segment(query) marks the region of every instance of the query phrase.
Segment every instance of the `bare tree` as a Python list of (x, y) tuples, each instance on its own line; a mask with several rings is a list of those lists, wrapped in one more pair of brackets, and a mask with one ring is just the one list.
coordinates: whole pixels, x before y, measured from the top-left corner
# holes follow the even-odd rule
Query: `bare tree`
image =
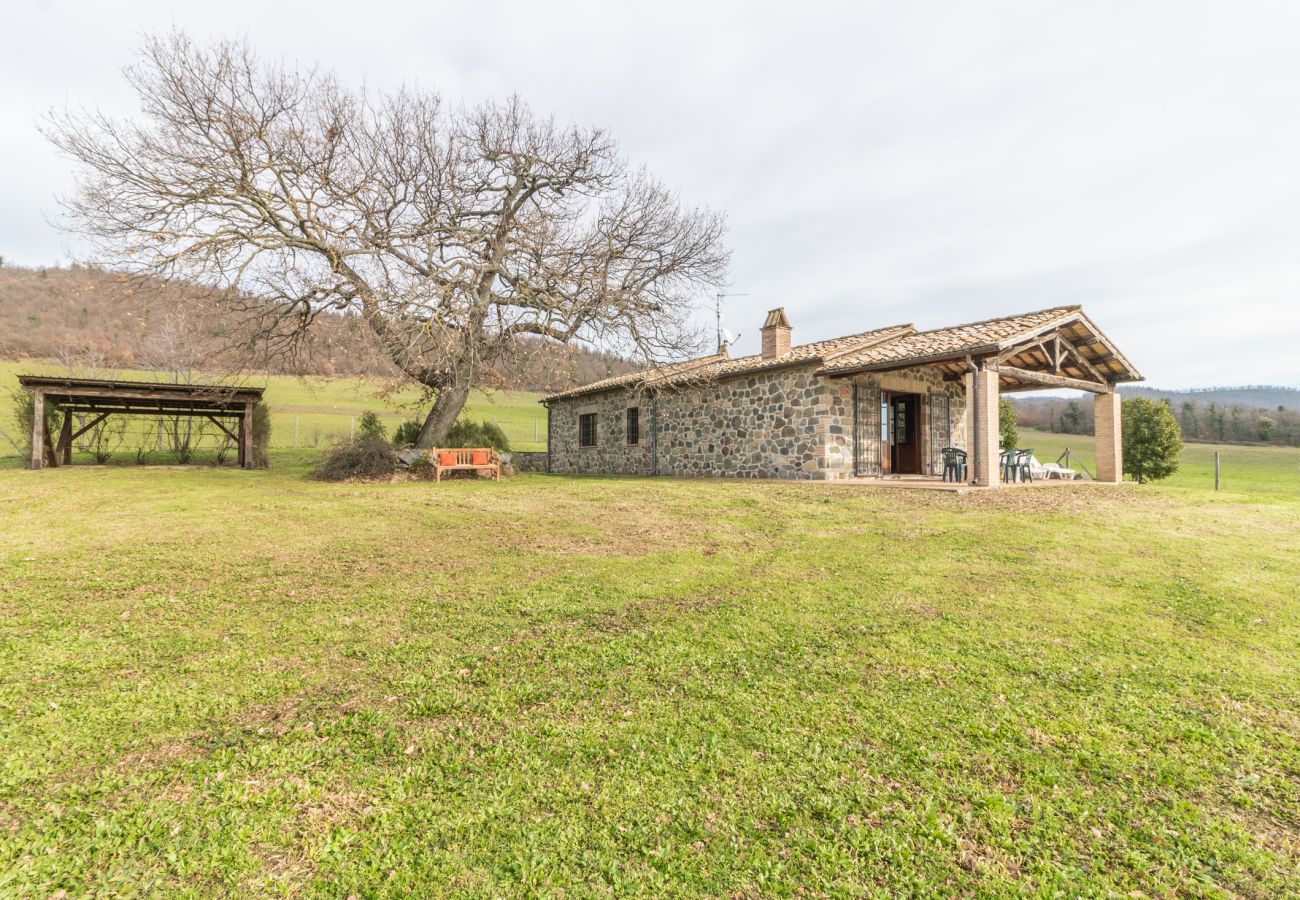
[(723, 217), (704, 208), (689, 208), (643, 171), (630, 169), (604, 130), (567, 127), (533, 114), (519, 98), (467, 108), (448, 108), (436, 94), (410, 90), (376, 96), (343, 88), (331, 75), (263, 63), (239, 41), (199, 47), (182, 34), (151, 38), (127, 77), (141, 98), (144, 121), (118, 121), (84, 109), (51, 114), (46, 135), (80, 165), (79, 189), (66, 203), (72, 226), (95, 239), (100, 260), (142, 275), (195, 281), (224, 290), (227, 306), (251, 319), (267, 353), (298, 353), (315, 317), (327, 309), (358, 314), (395, 366), (434, 399), (417, 444), (427, 448), (445, 436), (475, 384), (521, 335), (557, 342), (582, 341), (646, 359), (672, 358), (696, 349), (700, 339), (689, 323), (695, 299), (723, 278), (728, 261)]
[(165, 314), (152, 328), (142, 343), (142, 361), (151, 368), (169, 375), (173, 383), (184, 384), (193, 384), (209, 354), (205, 351), (205, 339), (209, 332), (200, 325), (200, 316), (192, 310), (182, 308)]

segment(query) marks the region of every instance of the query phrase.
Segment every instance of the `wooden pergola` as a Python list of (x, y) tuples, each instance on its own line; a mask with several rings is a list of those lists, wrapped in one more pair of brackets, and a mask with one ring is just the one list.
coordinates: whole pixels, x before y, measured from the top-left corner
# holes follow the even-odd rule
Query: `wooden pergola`
[[(236, 443), (240, 468), (253, 468), (252, 435), (253, 408), (262, 398), (265, 389), (201, 384), (180, 384), (30, 375), (19, 375), (18, 379), (22, 387), (33, 394), (34, 408), (30, 469), (70, 464), (73, 441), (112, 415), (137, 415), (200, 418), (209, 420)], [(56, 404), (64, 415), (56, 443), (46, 426), (46, 403)], [(89, 415), (89, 421), (74, 429), (74, 415)]]

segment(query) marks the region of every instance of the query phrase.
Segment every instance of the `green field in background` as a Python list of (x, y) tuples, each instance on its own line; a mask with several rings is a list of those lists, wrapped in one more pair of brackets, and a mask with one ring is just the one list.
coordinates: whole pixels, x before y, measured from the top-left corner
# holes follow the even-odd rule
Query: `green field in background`
[[(1212, 489), (1214, 484), (1214, 454), (1220, 454), (1221, 490), (1233, 492), (1300, 494), (1300, 448), (1222, 444), (1196, 444), (1188, 443), (1179, 457), (1179, 470), (1160, 484), (1172, 488)], [(1082, 459), (1088, 470), (1096, 475), (1094, 436), (1060, 434), (1020, 428), (1019, 447), (1033, 450), (1040, 462), (1047, 463), (1056, 461), (1068, 446), (1073, 460)]]

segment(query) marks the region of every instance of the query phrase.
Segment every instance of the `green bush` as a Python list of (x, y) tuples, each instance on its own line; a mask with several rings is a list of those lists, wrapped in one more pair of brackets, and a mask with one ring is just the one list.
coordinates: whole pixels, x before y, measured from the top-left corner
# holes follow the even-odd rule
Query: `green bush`
[[(31, 438), (34, 422), (35, 398), (33, 393), (19, 386), (11, 392), (13, 408), (13, 419), (16, 433), (8, 440), (17, 449), (21, 457), (25, 459), (29, 458), (31, 453)], [(57, 435), (59, 426), (57, 405), (47, 399), (45, 403), (45, 413), (47, 434)]]
[(430, 457), (425, 453), (410, 463), (408, 471), (411, 475), (417, 478), (432, 478), (435, 472), (433, 463)]
[(413, 446), (418, 439), (423, 423), (418, 419), (410, 419), (403, 422), (394, 430), (392, 441), (393, 445), (398, 447)]
[(1000, 442), (1003, 449), (1012, 450), (1016, 449), (1018, 445), (1018, 433), (1017, 414), (1014, 404), (1006, 398), (1000, 398), (999, 403), (999, 426)]
[(386, 429), (376, 413), (372, 411), (368, 411), (362, 415), (359, 423), (357, 439), (362, 440), (373, 439), (386, 440)]
[(257, 468), (269, 468), (269, 449), (271, 437), (271, 416), (269, 408), (265, 402), (260, 401), (253, 407), (252, 426), (252, 465)]
[(458, 419), (451, 428), (446, 439), (438, 444), (442, 448), (466, 448), (489, 447), (499, 451), (510, 451), (509, 441), (503, 430), (496, 424), (487, 420), (477, 422), (467, 419)]
[(1183, 447), (1180, 424), (1166, 402), (1155, 402), (1143, 396), (1122, 401), (1122, 448), (1124, 472), (1140, 483), (1165, 478), (1177, 471), (1179, 454)]

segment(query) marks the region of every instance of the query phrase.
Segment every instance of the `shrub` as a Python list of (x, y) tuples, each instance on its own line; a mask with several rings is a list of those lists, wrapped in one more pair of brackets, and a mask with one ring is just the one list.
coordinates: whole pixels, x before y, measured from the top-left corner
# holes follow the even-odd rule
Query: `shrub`
[(206, 425), (191, 417), (185, 416), (172, 416), (160, 421), (166, 447), (174, 456), (177, 462), (182, 465), (188, 464), (193, 459), (195, 451), (207, 432)]
[(357, 436), (359, 440), (377, 439), (386, 440), (386, 429), (376, 413), (368, 410), (360, 419)]
[(257, 468), (269, 468), (269, 447), (271, 436), (271, 418), (269, 408), (265, 402), (260, 401), (253, 406), (252, 425), (252, 465)]
[(401, 423), (394, 431), (392, 441), (393, 445), (399, 447), (412, 446), (416, 443), (422, 427), (422, 422), (417, 419), (410, 419)]
[(380, 479), (390, 477), (397, 469), (397, 457), (391, 445), (381, 437), (369, 436), (338, 444), (327, 452), (313, 473), (314, 477), (328, 481), (342, 481), (350, 478), (363, 479)]
[(1002, 448), (1010, 450), (1016, 449), (1018, 445), (1018, 435), (1017, 414), (1014, 404), (1006, 398), (1001, 398), (999, 402), (999, 427), (1000, 441)]
[[(11, 393), (15, 434), (10, 436), (7, 431), (3, 434), (7, 440), (19, 453), (25, 459), (30, 457), (35, 408), (34, 394), (23, 388), (17, 386)], [(47, 398), (45, 404), (46, 430), (56, 441), (60, 424), (58, 407)]]
[(464, 418), (457, 420), (450, 430), (446, 439), (438, 445), (442, 447), (455, 448), (490, 447), (499, 451), (510, 451), (509, 441), (503, 430), (495, 423), (488, 421), (475, 422)]
[(90, 450), (96, 463), (101, 465), (107, 463), (124, 442), (126, 435), (126, 422), (119, 417), (115, 420), (109, 419), (93, 427), (85, 437), (86, 443)]
[(1122, 401), (1122, 448), (1124, 472), (1141, 483), (1167, 477), (1178, 469), (1178, 456), (1183, 446), (1179, 422), (1166, 402), (1157, 403), (1143, 396)]
[(408, 470), (411, 475), (418, 478), (432, 478), (434, 474), (434, 466), (430, 457), (426, 454), (420, 456), (411, 463)]

